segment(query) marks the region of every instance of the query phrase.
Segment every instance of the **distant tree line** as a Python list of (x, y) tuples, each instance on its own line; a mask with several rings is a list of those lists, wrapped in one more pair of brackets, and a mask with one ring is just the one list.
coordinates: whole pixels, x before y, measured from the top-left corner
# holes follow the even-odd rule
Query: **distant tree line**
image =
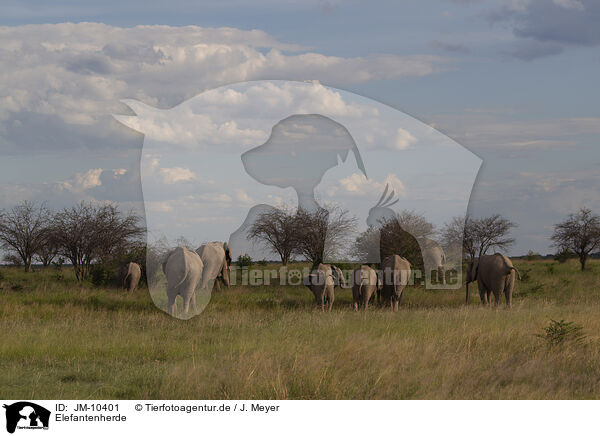
[(89, 279), (93, 264), (117, 264), (120, 258), (144, 256), (145, 247), (143, 237), (146, 230), (142, 227), (140, 217), (132, 213), (124, 214), (114, 204), (98, 204), (82, 202), (75, 206), (57, 211), (52, 211), (43, 204), (25, 201), (7, 211), (0, 211), (0, 246), (7, 254), (4, 259), (23, 265), (26, 272), (30, 271), (34, 259), (46, 266), (50, 265), (58, 257), (68, 260), (73, 266), (77, 280), (81, 281)]
[(515, 242), (510, 236), (510, 232), (516, 225), (500, 215), (477, 219), (456, 217), (438, 233), (433, 224), (427, 221), (425, 217), (412, 211), (403, 211), (397, 214), (395, 219), (382, 219), (377, 226), (371, 226), (354, 238), (357, 220), (346, 211), (339, 208), (331, 207), (313, 211), (296, 210), (282, 207), (272, 209), (258, 216), (248, 232), (249, 238), (267, 245), (273, 252), (278, 254), (283, 264), (287, 264), (293, 255), (301, 255), (315, 266), (326, 258), (331, 258), (346, 253), (359, 259), (367, 258), (370, 253), (379, 253), (381, 258), (394, 253), (400, 253), (410, 261), (412, 265), (418, 268), (423, 266), (419, 240), (423, 238), (432, 238), (439, 237), (445, 250), (461, 250), (468, 260), (488, 253), (491, 249), (504, 250), (508, 248)]
[[(438, 231), (419, 213), (404, 211), (396, 215), (396, 219), (382, 219), (378, 226), (371, 226), (357, 236), (347, 253), (359, 259), (365, 258), (369, 253), (380, 252), (381, 258), (393, 253), (400, 253), (418, 268), (422, 263), (418, 241), (421, 238), (437, 237), (446, 252), (462, 253), (463, 259), (470, 260), (495, 251), (505, 251), (515, 244), (515, 239), (509, 234), (517, 225), (499, 214), (481, 218), (465, 217), (455, 217)], [(287, 264), (293, 254), (301, 255), (315, 265), (326, 258), (338, 255), (346, 250), (346, 246), (356, 228), (356, 219), (346, 211), (338, 208), (324, 209), (312, 212), (296, 211), (286, 208), (277, 208), (260, 215), (248, 232), (249, 238), (264, 243), (279, 255), (283, 264)], [(557, 250), (555, 257), (560, 262), (572, 257), (578, 258), (583, 271), (587, 261), (600, 246), (600, 218), (589, 209), (583, 208), (554, 227), (554, 232), (551, 239)], [(533, 258), (533, 251), (528, 256)]]

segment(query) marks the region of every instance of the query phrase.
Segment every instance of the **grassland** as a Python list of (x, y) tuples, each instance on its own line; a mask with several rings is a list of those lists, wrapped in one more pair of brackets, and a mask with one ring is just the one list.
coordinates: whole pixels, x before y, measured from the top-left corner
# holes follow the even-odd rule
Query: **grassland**
[[(576, 262), (523, 261), (515, 262), (525, 277), (517, 286), (512, 309), (481, 308), (475, 294), (469, 307), (464, 305), (464, 291), (426, 291), (421, 288), (407, 289), (399, 314), (375, 307), (364, 314), (351, 311), (351, 290), (336, 291), (334, 311), (324, 314), (315, 310), (312, 297), (306, 288), (270, 286), (233, 288), (214, 295), (203, 314), (187, 321), (176, 320), (155, 308), (145, 287), (129, 296), (117, 289), (98, 289), (89, 284), (78, 285), (67, 269), (59, 281), (54, 270), (26, 274), (18, 270), (3, 268), (0, 283), (0, 397), (27, 399), (135, 399), (140, 398), (161, 399), (499, 399), (600, 398), (600, 261), (591, 262), (589, 271), (579, 272)], [(552, 319), (571, 321), (582, 327), (583, 341), (566, 340), (554, 347), (538, 336)]]

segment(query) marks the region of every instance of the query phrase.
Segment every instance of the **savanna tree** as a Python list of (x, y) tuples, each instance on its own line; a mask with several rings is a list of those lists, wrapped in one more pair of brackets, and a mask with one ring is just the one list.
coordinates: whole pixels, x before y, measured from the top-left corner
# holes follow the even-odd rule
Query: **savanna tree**
[(35, 258), (41, 263), (43, 267), (47, 267), (51, 265), (53, 261), (58, 254), (58, 247), (56, 239), (52, 230), (53, 230), (51, 227), (47, 238), (45, 243), (38, 248), (35, 253)]
[(582, 271), (585, 270), (586, 264), (590, 254), (594, 250), (600, 247), (600, 217), (587, 208), (582, 208), (576, 213), (571, 215), (564, 221), (555, 225), (554, 232), (551, 238), (555, 247), (564, 252), (570, 251), (578, 257)]
[(466, 221), (465, 234), (468, 242), (473, 237), (473, 245), (477, 251), (477, 256), (480, 257), (486, 254), (490, 249), (494, 248), (500, 250), (505, 250), (514, 244), (515, 240), (509, 236), (511, 229), (517, 226), (514, 223), (498, 214), (492, 216), (476, 219), (469, 219)]
[(424, 270), (424, 265), (422, 253), (420, 245), (416, 237), (410, 232), (404, 229), (400, 224), (397, 219), (383, 219), (379, 228), (380, 234), (380, 245), (379, 250), (381, 262), (390, 255), (397, 254), (407, 259), (411, 264), (415, 270)]
[(44, 204), (37, 205), (36, 203), (25, 201), (6, 212), (0, 213), (0, 243), (2, 247), (11, 254), (21, 259), (26, 272), (30, 271), (33, 258), (36, 253), (47, 243), (50, 233), (49, 228), (49, 224), (51, 220), (51, 214)]
[(462, 245), (463, 255), (469, 259), (473, 259), (484, 255), (492, 248), (503, 250), (507, 249), (514, 243), (514, 239), (509, 236), (512, 228), (517, 226), (507, 219), (498, 214), (492, 216), (476, 219), (468, 216), (464, 217), (454, 217), (448, 224), (447, 222), (441, 232), (442, 243), (446, 249), (456, 249)]
[(115, 257), (127, 250), (132, 244), (138, 242), (145, 230), (139, 225), (140, 219), (137, 215), (130, 213), (124, 216), (115, 205), (107, 204), (103, 205), (81, 202), (76, 206), (64, 209), (55, 215), (53, 227), (53, 233), (59, 247), (59, 254), (69, 259), (74, 267), (76, 276), (79, 281), (86, 280), (89, 276), (91, 263), (98, 261), (102, 262)]
[(286, 208), (273, 208), (259, 215), (247, 232), (248, 238), (264, 244), (279, 255), (283, 265), (287, 265), (294, 251), (298, 245), (297, 218), (295, 212)]
[(296, 214), (297, 252), (305, 257), (308, 261), (312, 262), (313, 267), (323, 262), (324, 258), (333, 258), (341, 256), (354, 235), (357, 221), (355, 217), (352, 217), (348, 211), (335, 206), (330, 206), (327, 208), (320, 208), (313, 211), (299, 209)]

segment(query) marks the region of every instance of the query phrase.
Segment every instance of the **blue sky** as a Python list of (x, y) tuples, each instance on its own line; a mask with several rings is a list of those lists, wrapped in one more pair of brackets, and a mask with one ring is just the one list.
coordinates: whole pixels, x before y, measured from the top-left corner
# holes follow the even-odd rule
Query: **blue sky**
[[(108, 115), (128, 110), (117, 101), (132, 97), (166, 110), (204, 90), (240, 80), (275, 79), (316, 80), (387, 104), (433, 126), (485, 160), (469, 206), (474, 216), (502, 213), (520, 226), (513, 232), (519, 241), (511, 251), (515, 255), (531, 250), (551, 252), (547, 239), (555, 222), (582, 205), (600, 211), (598, 188), (600, 160), (600, 88), (597, 83), (600, 72), (600, 4), (593, 0), (458, 0), (383, 2), (237, 1), (207, 2), (20, 1), (4, 0), (0, 6), (0, 36), (0, 64), (5, 77), (0, 86), (0, 188), (0, 207), (7, 207), (20, 198), (43, 200), (61, 207), (82, 198), (120, 201), (127, 207), (139, 207), (140, 189), (136, 165), (139, 161), (142, 137), (124, 129)], [(265, 61), (263, 69), (236, 71), (237, 55), (218, 57), (220, 64), (183, 64), (162, 77), (155, 69), (149, 75), (132, 67), (135, 55), (150, 65), (148, 48), (167, 39), (169, 34), (180, 34), (176, 43), (251, 47), (240, 51), (251, 60), (277, 49), (282, 57)], [(127, 44), (119, 44), (118, 28), (158, 23), (169, 28), (124, 35)], [(103, 27), (26, 27), (30, 24), (78, 22), (106, 23)], [(176, 27), (191, 25), (209, 29), (191, 34)], [(293, 58), (306, 53), (322, 56), (310, 62)], [(229, 32), (213, 30), (222, 27), (233, 28)]]

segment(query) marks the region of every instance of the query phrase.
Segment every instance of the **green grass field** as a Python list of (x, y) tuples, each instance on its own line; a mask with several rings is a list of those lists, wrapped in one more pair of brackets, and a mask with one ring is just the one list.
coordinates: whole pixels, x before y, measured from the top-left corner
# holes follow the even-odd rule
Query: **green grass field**
[[(580, 272), (576, 262), (561, 264), (549, 261), (516, 261), (525, 280), (518, 282), (512, 309), (481, 308), (475, 286), (471, 305), (464, 306), (464, 291), (429, 291), (407, 288), (399, 314), (375, 307), (363, 314), (351, 311), (351, 290), (336, 290), (336, 301), (332, 313), (316, 311), (311, 293), (305, 287), (237, 287), (215, 294), (203, 314), (185, 322), (172, 318), (154, 306), (145, 287), (129, 296), (117, 289), (96, 289), (90, 284), (78, 285), (67, 269), (63, 280), (58, 281), (54, 270), (25, 274), (19, 270), (3, 268), (0, 283), (0, 398), (27, 399), (355, 399), (545, 399), (600, 398), (600, 261), (590, 262), (590, 271)], [(570, 321), (582, 327), (583, 340), (570, 340), (568, 333), (563, 342), (553, 346), (539, 336), (552, 319)]]

